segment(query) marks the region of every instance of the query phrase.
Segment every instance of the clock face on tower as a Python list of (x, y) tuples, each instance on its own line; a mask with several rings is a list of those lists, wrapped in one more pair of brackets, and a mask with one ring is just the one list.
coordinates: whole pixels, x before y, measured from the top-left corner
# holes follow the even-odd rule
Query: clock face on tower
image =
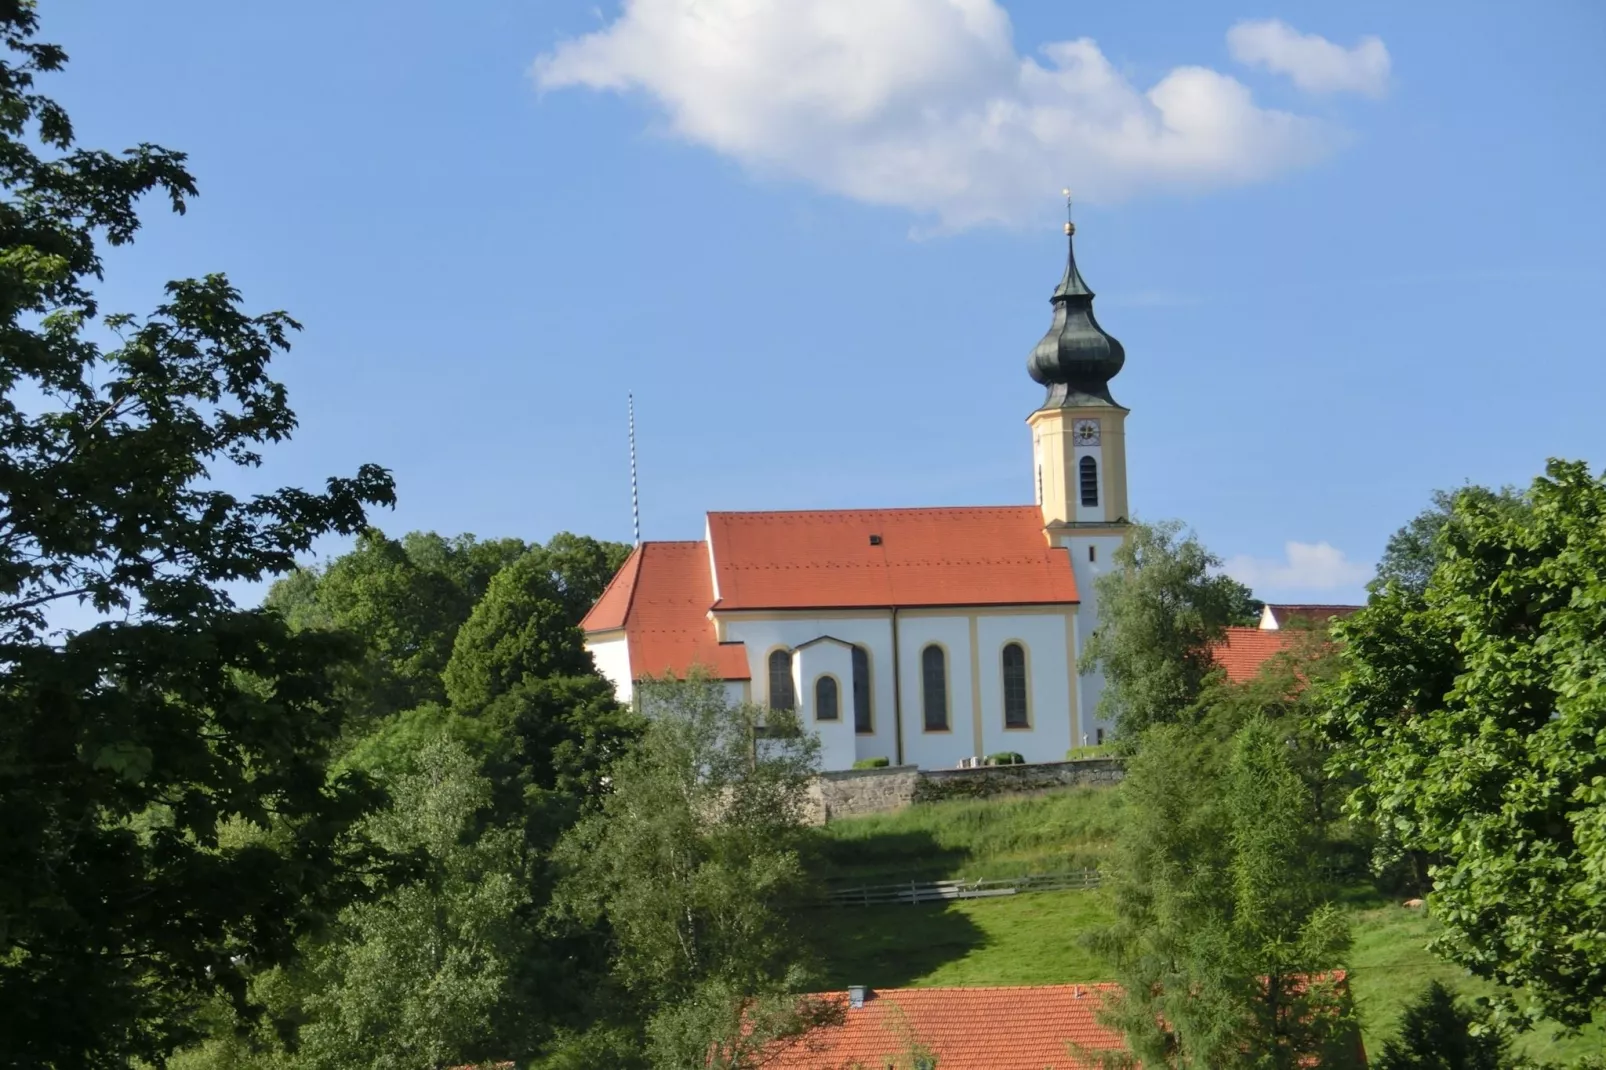
[(1073, 430), (1074, 443), (1079, 446), (1087, 446), (1098, 445), (1100, 441), (1100, 428), (1099, 421), (1095, 419), (1083, 419), (1074, 421)]

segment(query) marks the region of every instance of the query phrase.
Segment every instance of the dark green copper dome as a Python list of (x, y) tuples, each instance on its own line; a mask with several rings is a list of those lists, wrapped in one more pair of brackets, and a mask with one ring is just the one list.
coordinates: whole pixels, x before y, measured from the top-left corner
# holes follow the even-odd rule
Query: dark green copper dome
[(1080, 275), (1074, 257), (1074, 225), (1067, 222), (1068, 258), (1063, 278), (1052, 295), (1053, 317), (1049, 330), (1032, 351), (1027, 365), (1032, 379), (1048, 387), (1048, 396), (1041, 408), (1056, 408), (1086, 405), (1117, 405), (1109, 392), (1108, 383), (1122, 368), (1125, 358), (1123, 345), (1100, 327), (1091, 309), (1094, 295)]

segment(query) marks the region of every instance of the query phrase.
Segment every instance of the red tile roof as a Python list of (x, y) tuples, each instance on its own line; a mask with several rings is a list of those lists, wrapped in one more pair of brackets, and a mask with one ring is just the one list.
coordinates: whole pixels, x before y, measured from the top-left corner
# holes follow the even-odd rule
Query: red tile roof
[(1213, 660), (1225, 669), (1229, 680), (1239, 683), (1253, 679), (1266, 661), (1292, 644), (1297, 637), (1297, 633), (1246, 627), (1228, 627), (1223, 642), (1212, 647)]
[(744, 680), (750, 677), (744, 645), (739, 643), (719, 643), (707, 614), (713, 595), (706, 543), (700, 541), (643, 543), (635, 550), (581, 624), (587, 633), (624, 629), (628, 645), (631, 674), (634, 679), (671, 672), (679, 676), (698, 664), (722, 680)]
[(1274, 619), (1279, 626), (1284, 626), (1294, 619), (1308, 620), (1314, 623), (1324, 623), (1335, 617), (1345, 617), (1365, 607), (1354, 605), (1305, 604), (1267, 604), (1266, 609), (1270, 610)]
[(609, 583), (600, 598), (581, 622), (581, 630), (591, 632), (621, 629), (625, 625), (642, 558), (642, 548), (639, 544), (632, 552)]
[(1046, 986), (896, 989), (872, 992), (861, 1009), (846, 1008), (844, 1024), (818, 1028), (780, 1048), (762, 1064), (769, 1070), (838, 1070), (858, 1063), (870, 1070), (880, 1070), (906, 1054), (913, 1039), (936, 1058), (939, 1070), (1083, 1070), (1091, 1064), (1073, 1058), (1067, 1047), (1072, 1042), (1091, 1050), (1116, 1050), (1124, 1046), (1121, 1033), (1095, 1021), (1104, 994), (1114, 985), (1056, 985)]
[(1075, 603), (1080, 600), (1066, 549), (1048, 546), (1041, 513), (1036, 506), (1018, 506), (707, 514), (719, 595), (716, 610), (1053, 604)]

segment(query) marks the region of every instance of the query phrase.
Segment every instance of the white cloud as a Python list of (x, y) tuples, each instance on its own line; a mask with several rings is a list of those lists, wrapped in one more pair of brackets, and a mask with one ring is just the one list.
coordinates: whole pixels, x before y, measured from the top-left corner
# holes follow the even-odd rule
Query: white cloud
[(1301, 33), (1280, 20), (1241, 21), (1229, 30), (1227, 37), (1230, 52), (1236, 60), (1289, 76), (1298, 87), (1312, 93), (1354, 92), (1375, 98), (1381, 98), (1388, 89), (1391, 61), (1384, 43), (1374, 35), (1366, 37), (1350, 50), (1317, 35)]
[(1281, 560), (1241, 555), (1230, 558), (1223, 564), (1222, 571), (1249, 586), (1259, 594), (1294, 591), (1328, 591), (1344, 588), (1357, 588), (1373, 576), (1373, 566), (1348, 560), (1344, 552), (1325, 541), (1313, 544), (1290, 541), (1285, 544), (1285, 557)]
[(618, 18), (598, 31), (565, 41), (535, 61), (532, 74), (542, 90), (575, 87), (648, 94), (663, 110), (673, 133), (767, 173), (798, 179), (849, 198), (929, 213), (950, 229), (985, 223), (1018, 224), (1045, 214), (1060, 186), (1069, 184), (1081, 199), (1106, 202), (1153, 189), (1191, 190), (1263, 180), (1321, 159), (1345, 143), (1344, 132), (1319, 119), (1260, 107), (1242, 82), (1204, 66), (1177, 66), (1145, 90), (1133, 85), (1087, 37), (1045, 44), (1039, 60), (1016, 53), (1008, 14), (994, 0), (627, 0)]

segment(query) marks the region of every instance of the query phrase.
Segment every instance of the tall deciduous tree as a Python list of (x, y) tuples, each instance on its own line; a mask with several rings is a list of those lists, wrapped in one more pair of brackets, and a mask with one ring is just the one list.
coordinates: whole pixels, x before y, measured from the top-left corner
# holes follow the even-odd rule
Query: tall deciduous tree
[(1098, 626), (1084, 648), (1083, 671), (1102, 670), (1107, 684), (1100, 702), (1100, 714), (1115, 721), (1120, 735), (1132, 743), (1148, 726), (1175, 721), (1198, 697), (1205, 680), (1214, 667), (1210, 649), (1229, 625), (1252, 623), (1258, 607), (1247, 586), (1215, 571), (1222, 563), (1176, 521), (1132, 525), (1127, 541), (1114, 554), (1115, 570), (1098, 580)]
[[(339, 906), (360, 881), (361, 866), (341, 853), (342, 836), (370, 802), (360, 780), (326, 781), (325, 753), (342, 720), (328, 672), (344, 646), (330, 635), (292, 634), (274, 613), (237, 610), (222, 585), (288, 571), (319, 534), (360, 530), (366, 506), (393, 500), (389, 474), (370, 466), (315, 493), (290, 489), (243, 500), (219, 488), (231, 467), (258, 465), (260, 448), (288, 436), (296, 422), (267, 366), (297, 325), (283, 313), (251, 315), (222, 275), (174, 282), (150, 316), (101, 315), (91, 290), (104, 247), (128, 244), (138, 227), (137, 201), (149, 192), (180, 210), (196, 190), (181, 154), (146, 145), (118, 154), (76, 148), (66, 113), (35, 89), (35, 76), (63, 67), (62, 50), (36, 41), (33, 4), (0, 1), (0, 496), (0, 1065), (124, 1065), (131, 1056), (156, 1060), (189, 1035), (188, 1009), (215, 990), (243, 997), (242, 961), (264, 965), (290, 956), (297, 936)], [(53, 630), (53, 615), (75, 604), (108, 619), (74, 633)], [(231, 821), (273, 830), (272, 837), (220, 835)]]
[(1345, 999), (1332, 974), (1349, 942), (1342, 915), (1329, 903), (1309, 791), (1290, 753), (1287, 727), (1256, 716), (1225, 745), (1194, 728), (1168, 724), (1151, 729), (1129, 765), (1123, 788), (1129, 806), (1109, 879), (1119, 921), (1100, 937), (1124, 990), (1107, 1015), (1128, 1037), (1128, 1052), (1096, 1056), (1104, 1064), (1200, 1068), (1296, 1068), (1320, 1057), (1320, 1065), (1347, 1065), (1336, 1054), (1354, 1040)]
[(1516, 507), (1493, 496), (1461, 494), (1436, 540), (1438, 561), (1421, 593), (1396, 583), (1376, 591), (1367, 609), (1338, 624), (1343, 670), (1331, 693), (1331, 728), (1345, 746), (1338, 761), (1363, 779), (1352, 799), (1353, 811), (1390, 833), (1396, 846), (1436, 856), (1430, 900), (1446, 931), (1437, 949), (1478, 975), (1526, 991), (1537, 1011), (1564, 1023), (1581, 1023), (1606, 1003), (1606, 641), (1606, 480), (1592, 477), (1584, 464), (1552, 461)]
[[(568, 869), (557, 900), (559, 915), (608, 925), (614, 948), (612, 971), (655, 1067), (749, 1067), (771, 1038), (816, 1022), (829, 1008), (800, 1008), (795, 994), (804, 987), (805, 946), (793, 910), (809, 892), (803, 860), (807, 831), (804, 821), (808, 786), (817, 766), (818, 741), (780, 713), (728, 705), (718, 681), (694, 679), (644, 684), (641, 703), (652, 715), (640, 744), (612, 770), (612, 790), (596, 815), (583, 821), (560, 843), (559, 856)], [(762, 740), (755, 732), (768, 719)]]
[(1423, 593), (1440, 558), (1440, 535), (1454, 517), (1456, 499), (1465, 496), (1505, 508), (1521, 509), (1521, 497), (1512, 488), (1503, 488), (1497, 492), (1478, 486), (1467, 486), (1454, 491), (1437, 490), (1432, 493), (1430, 505), (1389, 538), (1379, 563), (1374, 583), (1378, 588), (1395, 583), (1414, 593)]
[(300, 1030), (296, 1067), (341, 1070), (357, 1066), (433, 1068), (510, 1055), (517, 1039), (495, 1031), (513, 988), (517, 957), (529, 942), (521, 909), (531, 904), (532, 862), (517, 828), (480, 826), (492, 803), (492, 786), (463, 745), (438, 739), (417, 756), (416, 771), (400, 777), (393, 790), (394, 805), (365, 822), (373, 839), (395, 853), (420, 852), (427, 861), (427, 876), (342, 912), (336, 937), (313, 954), (314, 988), (302, 1011), (310, 1022)]

